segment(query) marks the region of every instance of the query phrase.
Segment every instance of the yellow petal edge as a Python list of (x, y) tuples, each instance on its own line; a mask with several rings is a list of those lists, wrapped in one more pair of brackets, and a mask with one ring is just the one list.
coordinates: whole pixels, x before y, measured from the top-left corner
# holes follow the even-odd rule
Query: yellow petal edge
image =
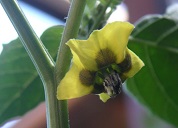
[(106, 93), (103, 93), (99, 94), (100, 101), (101, 99), (104, 103), (107, 102), (108, 99), (110, 99), (110, 96)]
[(79, 77), (79, 71), (80, 71), (78, 67), (74, 64), (69, 71), (65, 76), (64, 79), (62, 79), (57, 89), (57, 99), (60, 100), (64, 100), (68, 99), (77, 98), (91, 93), (93, 89), (93, 86), (90, 86), (82, 85), (80, 81), (78, 75)]
[(126, 71), (123, 75), (127, 77), (125, 78), (130, 78), (134, 76), (144, 65), (143, 61), (133, 52), (129, 49), (127, 48), (126, 52), (130, 55), (131, 59), (131, 68), (127, 73)]

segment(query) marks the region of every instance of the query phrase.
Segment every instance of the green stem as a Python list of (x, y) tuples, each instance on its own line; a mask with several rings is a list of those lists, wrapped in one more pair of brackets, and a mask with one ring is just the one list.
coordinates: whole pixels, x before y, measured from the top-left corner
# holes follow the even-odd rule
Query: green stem
[(58, 112), (55, 111), (58, 110), (58, 104), (56, 98), (56, 88), (54, 82), (54, 64), (53, 60), (43, 45), (41, 41), (37, 36), (27, 21), (22, 11), (18, 5), (17, 1), (13, 0), (0, 0), (1, 4), (9, 17), (17, 32), (21, 41), (29, 55), (34, 64), (43, 83), (45, 91), (46, 104), (47, 108), (47, 124), (49, 128), (59, 128), (59, 120), (58, 122), (59, 117)]
[[(68, 46), (64, 44), (68, 41), (68, 40), (72, 38), (76, 38), (77, 37), (79, 28), (83, 13), (86, 2), (86, 0), (73, 0), (70, 8), (69, 11), (68, 17), (64, 31), (60, 45), (60, 48), (58, 54), (56, 63), (55, 70), (56, 85), (58, 85), (61, 80), (64, 76), (68, 70), (70, 65), (71, 59), (71, 54)], [(68, 114), (67, 101), (65, 100), (57, 102), (59, 103), (59, 104), (61, 115), (60, 114), (61, 124), (61, 128), (67, 128), (69, 127), (68, 118)]]

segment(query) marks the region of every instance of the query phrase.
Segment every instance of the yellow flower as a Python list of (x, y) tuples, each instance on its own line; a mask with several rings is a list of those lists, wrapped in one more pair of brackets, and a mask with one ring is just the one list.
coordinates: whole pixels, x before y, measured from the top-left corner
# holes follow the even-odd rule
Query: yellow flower
[(110, 97), (112, 98), (116, 96), (120, 93), (122, 84), (126, 79), (131, 77), (135, 75), (145, 64), (140, 60), (138, 56), (133, 53), (132, 51), (127, 48), (128, 38), (134, 27), (133, 25), (127, 22), (115, 22), (107, 24), (103, 29), (94, 31), (87, 40), (78, 40), (72, 39), (67, 42), (67, 44), (70, 48), (73, 55), (72, 64), (70, 70), (66, 74), (64, 78), (63, 78), (58, 86), (57, 91), (57, 98), (60, 100), (70, 99), (80, 97), (91, 93), (94, 94), (99, 94), (101, 101), (106, 102)]

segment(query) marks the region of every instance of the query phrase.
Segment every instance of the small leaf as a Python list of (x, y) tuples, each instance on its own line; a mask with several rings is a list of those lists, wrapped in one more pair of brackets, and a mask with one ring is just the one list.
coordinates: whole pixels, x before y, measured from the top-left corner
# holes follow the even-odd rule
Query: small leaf
[[(27, 53), (21, 43), (19, 39), (17, 39), (5, 45), (4, 46), (3, 50), (0, 56), (0, 110), (0, 123), (1, 123), (10, 118), (15, 116), (19, 116), (24, 114), (26, 112), (31, 109), (39, 103), (39, 102), (44, 101), (44, 93), (42, 83), (35, 68)], [(62, 34), (63, 28), (59, 26), (55, 26), (50, 28), (45, 31), (41, 37), (41, 39), (51, 55), (55, 58), (60, 40)]]
[(178, 126), (178, 78), (178, 36), (178, 22), (171, 18), (167, 15), (150, 15), (145, 17), (138, 22), (134, 31), (131, 36), (129, 43), (129, 48), (133, 51), (142, 59), (146, 66), (135, 76), (127, 81), (127, 88), (135, 97), (155, 114), (168, 122)]
[[(111, 5), (118, 5), (124, 0), (110, 0), (111, 1)], [(100, 0), (101, 3), (105, 5), (108, 4), (109, 0), (104, 0)]]
[(86, 4), (87, 8), (91, 10), (94, 9), (95, 5), (95, 4), (97, 0), (87, 0)]

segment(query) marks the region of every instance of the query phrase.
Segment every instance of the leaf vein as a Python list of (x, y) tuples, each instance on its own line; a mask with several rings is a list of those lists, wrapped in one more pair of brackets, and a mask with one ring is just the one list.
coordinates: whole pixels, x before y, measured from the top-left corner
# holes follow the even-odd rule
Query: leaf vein
[(151, 73), (153, 77), (151, 78), (155, 79), (156, 84), (154, 85), (157, 85), (160, 90), (160, 92), (163, 92), (161, 93), (165, 96), (165, 100), (166, 98), (168, 102), (174, 107), (177, 112), (178, 110), (178, 105), (174, 103), (174, 101), (170, 98), (165, 89), (164, 89), (160, 80), (156, 74), (156, 72), (155, 71), (152, 63), (148, 53), (148, 47), (145, 46), (145, 50), (144, 50), (146, 55), (146, 59), (148, 64), (150, 67), (149, 66), (150, 72)]
[(25, 82), (23, 88), (20, 90), (22, 91), (20, 91), (15, 94), (14, 95), (10, 100), (9, 98), (9, 102), (7, 102), (1, 106), (0, 112), (2, 116), (4, 111), (5, 113), (5, 110), (9, 108), (9, 105), (10, 107), (12, 103), (16, 101), (17, 98), (18, 100), (19, 96), (20, 98), (22, 93), (29, 85), (30, 87), (30, 83), (36, 79), (38, 75), (37, 72), (33, 75), (32, 76), (30, 79), (29, 77), (29, 81), (28, 79), (26, 83)]

